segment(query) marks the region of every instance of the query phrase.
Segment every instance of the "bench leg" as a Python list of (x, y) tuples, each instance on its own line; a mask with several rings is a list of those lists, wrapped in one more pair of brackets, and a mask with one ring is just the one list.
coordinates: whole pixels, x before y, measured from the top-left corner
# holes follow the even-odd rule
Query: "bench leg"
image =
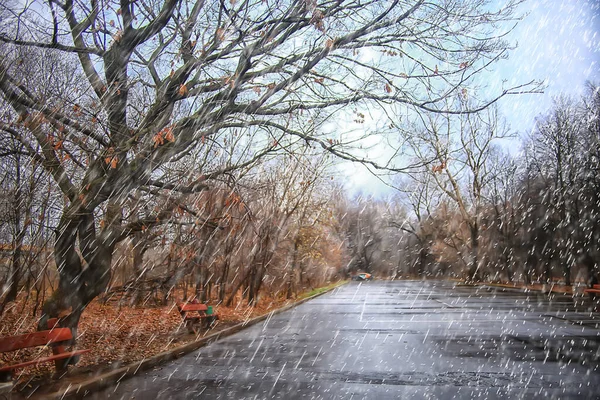
[(10, 371), (5, 372), (0, 372), (0, 400), (10, 400), (12, 391), (14, 384), (12, 380), (12, 375)]
[(205, 317), (202, 322), (202, 325), (204, 329), (208, 329), (212, 327), (215, 324), (216, 320), (215, 316), (214, 315), (210, 315), (212, 316)]
[(186, 326), (189, 334), (196, 334), (197, 332), (196, 323), (195, 325), (194, 321), (188, 320), (187, 322), (186, 320)]
[[(72, 357), (63, 359), (54, 360), (55, 368), (56, 371), (54, 375), (57, 379), (65, 375), (68, 369), (68, 365), (73, 364), (73, 365), (77, 363), (80, 357), (81, 356), (77, 355)], [(53, 354), (56, 355), (66, 352), (65, 346), (61, 345), (53, 346), (52, 349)]]
[(7, 381), (9, 382), (0, 382), (0, 400), (10, 400), (13, 387), (13, 382), (11, 381)]
[(62, 376), (67, 371), (67, 367), (69, 363), (69, 359), (64, 359), (60, 360), (56, 360), (54, 361), (56, 373), (58, 376)]

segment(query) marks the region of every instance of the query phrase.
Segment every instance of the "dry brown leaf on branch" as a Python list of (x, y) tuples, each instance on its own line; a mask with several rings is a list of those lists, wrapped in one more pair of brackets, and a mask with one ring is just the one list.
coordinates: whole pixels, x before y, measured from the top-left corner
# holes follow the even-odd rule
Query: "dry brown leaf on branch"
[(185, 96), (188, 92), (187, 86), (185, 84), (181, 84), (179, 88), (178, 92), (180, 96)]

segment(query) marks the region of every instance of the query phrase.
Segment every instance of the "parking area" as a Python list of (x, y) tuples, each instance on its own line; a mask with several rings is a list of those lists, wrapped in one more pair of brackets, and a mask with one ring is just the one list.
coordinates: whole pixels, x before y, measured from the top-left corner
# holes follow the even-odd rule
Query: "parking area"
[(597, 314), (575, 310), (571, 298), (484, 287), (461, 286), (444, 281), (353, 282), (229, 337), (225, 338), (169, 364), (141, 374), (91, 396), (95, 398), (140, 398), (176, 399), (193, 398), (222, 399), (406, 399), (515, 398), (594, 399), (600, 397), (600, 320)]

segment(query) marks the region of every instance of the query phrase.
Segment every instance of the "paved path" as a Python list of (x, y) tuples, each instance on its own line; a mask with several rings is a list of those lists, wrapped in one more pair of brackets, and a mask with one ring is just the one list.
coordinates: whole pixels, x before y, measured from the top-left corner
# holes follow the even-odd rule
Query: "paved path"
[(332, 292), (219, 341), (169, 364), (122, 382), (117, 386), (96, 394), (94, 398), (180, 399), (189, 398), (224, 399), (424, 399), (515, 399), (591, 399), (600, 398), (600, 331), (593, 315), (575, 311), (569, 298), (556, 298), (550, 301), (545, 296), (503, 291), (491, 288), (456, 287), (450, 282), (419, 282), (413, 281), (381, 282), (350, 283)]

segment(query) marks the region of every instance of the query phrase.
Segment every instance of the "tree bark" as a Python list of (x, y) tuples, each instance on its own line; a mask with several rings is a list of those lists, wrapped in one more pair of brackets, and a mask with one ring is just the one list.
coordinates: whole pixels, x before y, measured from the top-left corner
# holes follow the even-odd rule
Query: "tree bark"
[(476, 222), (470, 226), (471, 242), (471, 252), (470, 250), (471, 259), (469, 264), (468, 281), (471, 283), (477, 282), (479, 279), (480, 270), (479, 272), (479, 230), (478, 225)]
[[(54, 250), (55, 261), (59, 272), (59, 286), (42, 307), (42, 315), (37, 328), (43, 330), (47, 329), (47, 322), (49, 318), (59, 318), (59, 326), (71, 328), (73, 334), (73, 344), (77, 335), (77, 328), (82, 312), (89, 303), (106, 289), (110, 280), (112, 258), (117, 239), (107, 233), (96, 238), (93, 213), (89, 210), (77, 209), (78, 212), (73, 212), (74, 208), (67, 208), (61, 219), (56, 233), (57, 237)], [(81, 256), (76, 251), (80, 248)]]
[(291, 299), (295, 292), (295, 284), (296, 266), (298, 257), (300, 236), (298, 232), (294, 241), (294, 246), (292, 255), (292, 259), (290, 267), (286, 296), (287, 299)]

